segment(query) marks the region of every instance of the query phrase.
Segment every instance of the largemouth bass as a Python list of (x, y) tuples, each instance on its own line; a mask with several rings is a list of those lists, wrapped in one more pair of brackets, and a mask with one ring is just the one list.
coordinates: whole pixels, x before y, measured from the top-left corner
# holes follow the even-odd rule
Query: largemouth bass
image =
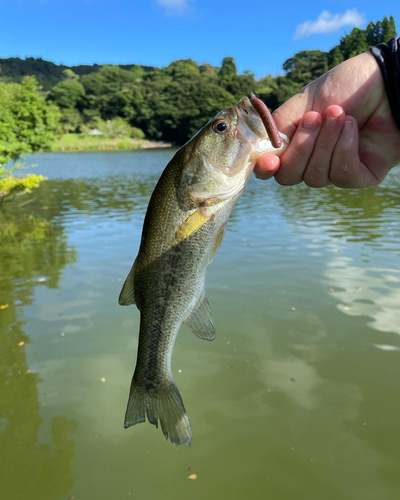
[(234, 205), (242, 193), (258, 158), (269, 151), (279, 155), (287, 144), (277, 135), (272, 145), (266, 130), (266, 121), (263, 111), (264, 104), (252, 95), (251, 99), (244, 97), (236, 106), (222, 111), (177, 152), (163, 172), (150, 199), (144, 223), (139, 253), (121, 291), (119, 301), (121, 305), (136, 304), (140, 312), (140, 329), (136, 368), (132, 379), (124, 426), (127, 428), (147, 420), (157, 427), (160, 422), (164, 436), (174, 444), (191, 444), (192, 434), (185, 408), (171, 371), (171, 358), (174, 344), (181, 324), (185, 322), (197, 336), (208, 341), (215, 339), (215, 330), (208, 300), (205, 294), (205, 276), (207, 266), (213, 259), (223, 239), (227, 222)]

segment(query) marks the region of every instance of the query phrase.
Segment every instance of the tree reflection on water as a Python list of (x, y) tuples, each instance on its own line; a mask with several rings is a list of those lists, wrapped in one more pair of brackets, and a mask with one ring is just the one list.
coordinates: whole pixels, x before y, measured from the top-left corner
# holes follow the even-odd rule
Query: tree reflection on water
[(73, 486), (72, 466), (75, 456), (76, 443), (69, 437), (76, 429), (76, 422), (64, 416), (54, 416), (46, 432), (51, 438), (42, 443), (38, 433), (43, 421), (40, 412), (38, 385), (41, 381), (40, 375), (29, 370), (25, 348), (30, 341), (24, 330), (25, 322), (21, 307), (32, 303), (34, 290), (40, 281), (40, 276), (47, 276), (44, 286), (57, 289), (63, 267), (76, 260), (75, 250), (68, 246), (64, 228), (49, 218), (37, 215), (39, 204), (19, 208), (17, 201), (3, 206), (0, 216), (0, 307), (0, 401), (0, 497), (6, 499), (54, 499), (66, 494)]

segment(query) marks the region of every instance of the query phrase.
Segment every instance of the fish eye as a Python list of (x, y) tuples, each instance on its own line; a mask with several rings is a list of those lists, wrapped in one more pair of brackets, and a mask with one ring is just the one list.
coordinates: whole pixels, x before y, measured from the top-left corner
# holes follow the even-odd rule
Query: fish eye
[(219, 120), (212, 125), (212, 128), (215, 133), (220, 133), (218, 134), (225, 132), (227, 129), (228, 131), (228, 126), (226, 122), (223, 120)]

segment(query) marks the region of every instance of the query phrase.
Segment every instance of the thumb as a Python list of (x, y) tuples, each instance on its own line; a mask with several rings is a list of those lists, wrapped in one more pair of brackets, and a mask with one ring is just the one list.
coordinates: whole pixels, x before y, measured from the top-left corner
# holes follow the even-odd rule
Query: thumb
[(312, 95), (313, 93), (310, 88), (310, 85), (305, 87), (275, 110), (273, 114), (274, 120), (279, 131), (287, 135), (290, 140), (292, 138), (297, 128), (305, 113), (312, 110)]
[(254, 173), (256, 177), (260, 179), (265, 180), (269, 179), (274, 176), (279, 169), (280, 165), (280, 158), (272, 154), (266, 154), (259, 158), (254, 169)]

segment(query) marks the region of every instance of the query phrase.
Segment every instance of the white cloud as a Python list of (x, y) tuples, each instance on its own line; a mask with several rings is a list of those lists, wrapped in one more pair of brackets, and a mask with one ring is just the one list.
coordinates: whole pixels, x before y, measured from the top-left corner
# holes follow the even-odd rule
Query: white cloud
[(358, 13), (356, 8), (351, 10), (347, 10), (344, 14), (332, 14), (328, 11), (323, 11), (315, 21), (307, 21), (297, 26), (294, 36), (295, 40), (315, 34), (321, 34), (319, 33), (328, 34), (337, 31), (344, 26), (358, 27), (366, 23), (365, 15)]
[(170, 16), (179, 15), (183, 15), (187, 10), (192, 0), (157, 0), (157, 4), (161, 7), (165, 8), (165, 14)]

